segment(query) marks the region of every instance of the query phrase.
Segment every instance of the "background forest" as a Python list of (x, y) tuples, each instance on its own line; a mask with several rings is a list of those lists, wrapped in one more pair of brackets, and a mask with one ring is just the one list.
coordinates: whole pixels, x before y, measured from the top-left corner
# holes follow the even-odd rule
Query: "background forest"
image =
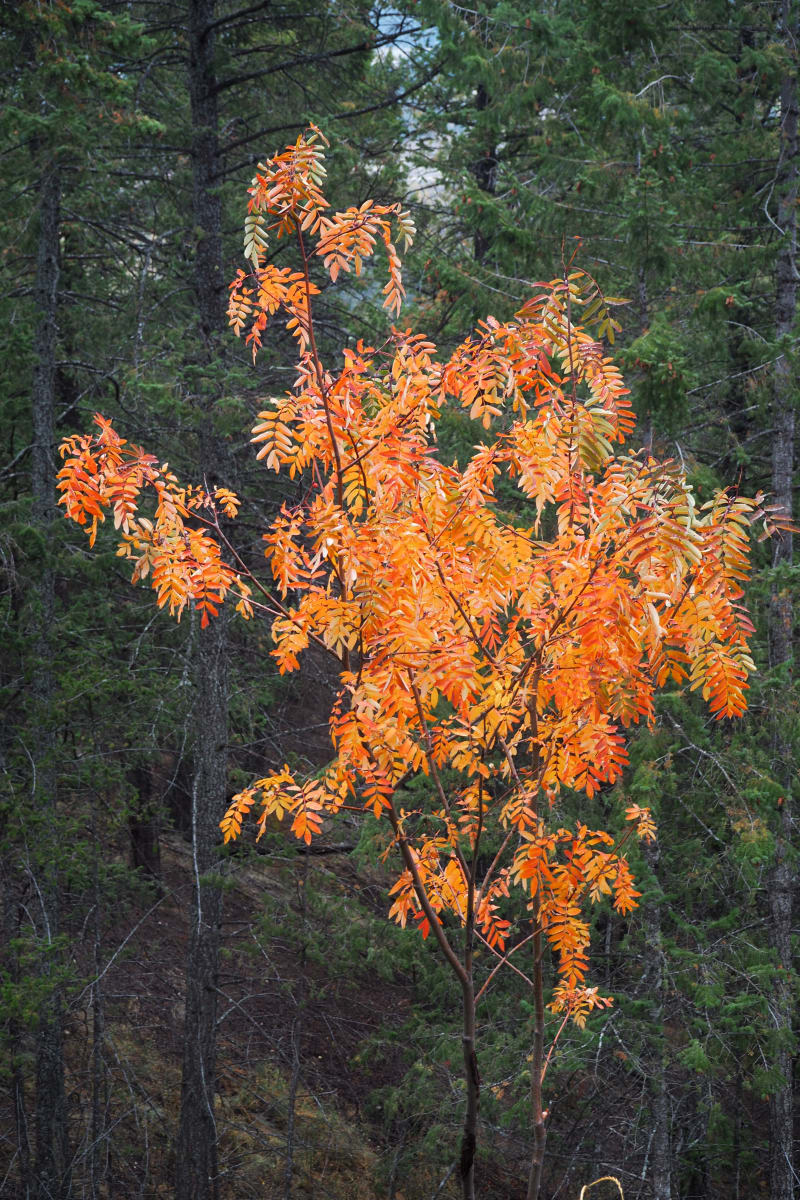
[[(264, 399), (293, 385), (295, 356), (289, 335), (270, 333), (256, 364), (226, 328), (227, 285), (242, 262), (242, 202), (255, 165), (315, 121), (331, 140), (326, 191), (337, 204), (402, 201), (418, 225), (404, 268), (409, 301), (401, 319), (450, 351), (487, 312), (505, 320), (573, 258), (621, 305), (614, 353), (632, 391), (639, 443), (680, 462), (701, 501), (731, 480), (793, 512), (797, 334), (798, 6), (793, 0), (571, 0), (490, 2), (315, 0), (8, 0), (0, 6), (2, 288), (0, 292), (0, 709), (0, 1197), (177, 1197), (181, 1200), (316, 1197), (425, 1200), (458, 1195), (457, 1159), (464, 1104), (460, 1033), (445, 967), (415, 931), (390, 924), (384, 829), (371, 817), (349, 813), (307, 846), (277, 825), (223, 849), (218, 825), (233, 792), (284, 763), (310, 771), (329, 760), (328, 716), (337, 678), (323, 654), (310, 653), (298, 674), (279, 676), (266, 621), (169, 619), (117, 555), (114, 530), (102, 528), (94, 550), (56, 506), (57, 443), (102, 411), (124, 436), (166, 458), (182, 477), (230, 487), (244, 499), (236, 545), (256, 564), (266, 523), (303, 486), (256, 463), (248, 434)], [(615, 787), (561, 798), (566, 817), (615, 831), (625, 802), (653, 808), (659, 840), (630, 852), (642, 898), (631, 916), (593, 908), (591, 977), (616, 1003), (562, 1033), (545, 1079), (550, 1111), (542, 1197), (576, 1197), (588, 1181), (613, 1173), (631, 1200), (787, 1200), (800, 1194), (794, 1150), (797, 685), (792, 674), (796, 573), (789, 532), (759, 547), (747, 598), (757, 628), (748, 715), (714, 722), (698, 696), (678, 687), (661, 694), (655, 727), (629, 730), (630, 769)], [(527, 1109), (532, 1012), (523, 980), (500, 971), (480, 1006), (482, 1095), (477, 1190), (481, 1198), (524, 1197), (532, 1137)], [(321, 293), (316, 320), (324, 352), (386, 337), (381, 279), (367, 268), (363, 280)], [(464, 457), (475, 437), (467, 421), (451, 415), (439, 432), (442, 456)]]

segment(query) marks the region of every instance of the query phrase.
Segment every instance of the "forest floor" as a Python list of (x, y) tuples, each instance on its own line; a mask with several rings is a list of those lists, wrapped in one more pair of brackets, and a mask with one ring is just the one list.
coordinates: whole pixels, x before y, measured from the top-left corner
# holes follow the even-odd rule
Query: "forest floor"
[[(348, 853), (302, 858), (287, 843), (285, 852), (231, 858), (225, 888), (218, 1017), (218, 1072), (215, 1111), (220, 1143), (220, 1190), (222, 1200), (286, 1196), (362, 1200), (456, 1195), (454, 1173), (437, 1193), (444, 1174), (434, 1154), (429, 1164), (422, 1152), (413, 1190), (396, 1182), (404, 1137), (383, 1114), (379, 1093), (397, 1087), (409, 1065), (402, 1032), (415, 1002), (414, 979), (386, 971), (380, 944), (388, 906), (385, 882), (356, 866)], [(172, 1147), (179, 1113), (184, 979), (191, 887), (191, 847), (177, 832), (161, 837), (162, 895), (147, 908), (121, 905), (106, 936), (106, 946), (122, 948), (103, 976), (105, 1095), (108, 1171), (115, 1197), (150, 1197), (172, 1195)], [(74, 1125), (91, 1128), (93, 1016), (89, 989), (70, 1009), (67, 1031), (68, 1091)]]

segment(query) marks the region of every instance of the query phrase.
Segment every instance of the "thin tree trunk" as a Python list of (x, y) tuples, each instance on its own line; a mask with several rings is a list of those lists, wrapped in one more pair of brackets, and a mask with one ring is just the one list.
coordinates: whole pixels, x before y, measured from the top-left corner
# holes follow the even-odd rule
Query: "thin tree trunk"
[[(182, 1092), (177, 1151), (177, 1200), (217, 1200), (219, 1192), (217, 1131), (214, 1113), (218, 966), (222, 902), (218, 863), (219, 824), (227, 796), (228, 679), (227, 619), (224, 614), (196, 632), (195, 683), (197, 697), (192, 718), (196, 737), (191, 827), (194, 871), (192, 922), (187, 970)], [(223, 328), (221, 208), (217, 188), (219, 153), (213, 28), (216, 0), (190, 0), (188, 8), (189, 59), (188, 74), (192, 130), (193, 214), (196, 242), (194, 267), (196, 304), (202, 345), (200, 359), (210, 367), (219, 356), (218, 343)], [(200, 467), (206, 477), (218, 466), (210, 412), (201, 412)]]
[(298, 882), (300, 893), (301, 939), (300, 952), (300, 975), (296, 1000), (296, 1008), (291, 1035), (291, 1052), (292, 1056), (289, 1091), (287, 1102), (287, 1124), (284, 1181), (284, 1200), (291, 1200), (293, 1192), (297, 1094), (299, 1089), (301, 1065), (301, 1047), (308, 996), (307, 964), (308, 912), (308, 870), (309, 858), (304, 857), (302, 875)]
[(461, 962), (449, 942), (443, 927), (431, 905), (420, 876), (415, 858), (402, 831), (397, 811), (390, 803), (388, 814), (404, 864), (413, 881), (415, 894), (443, 956), (460, 984), (462, 992), (462, 1041), (467, 1101), (459, 1161), (459, 1172), (463, 1200), (475, 1200), (475, 1184), (474, 1165), (480, 1098), (480, 1083), (476, 1050), (476, 1010), (473, 971), (475, 873), (478, 850), (477, 840), (474, 849), (472, 868), (467, 876), (468, 886), (467, 914), (465, 924), (465, 963)]
[[(538, 885), (532, 895), (531, 906), (533, 957), (533, 984), (534, 1018), (533, 1040), (530, 1069), (531, 1118), (533, 1127), (534, 1145), (529, 1171), (526, 1200), (538, 1200), (541, 1186), (547, 1137), (546, 1116), (543, 1105), (543, 1083), (545, 1067), (545, 1012), (543, 970), (544, 941), (541, 918), (540, 891)], [(538, 788), (541, 784), (542, 770), (538, 744), (538, 716), (537, 712), (539, 668), (537, 668), (536, 681), (529, 704), (534, 773)], [(533, 806), (534, 823), (539, 824), (538, 797)]]
[(742, 1085), (743, 1079), (741, 1066), (737, 1071), (735, 1087), (735, 1105), (732, 1155), (733, 1159), (731, 1173), (734, 1179), (732, 1200), (740, 1200), (741, 1194), (741, 1162), (742, 1140)]
[[(794, 1133), (792, 1029), (794, 1008), (791, 983), (792, 961), (792, 906), (795, 868), (791, 847), (794, 812), (792, 792), (793, 761), (790, 740), (776, 714), (774, 743), (775, 775), (784, 791), (778, 817), (776, 853), (769, 889), (772, 936), (780, 969), (775, 989), (774, 1008), (778, 1036), (775, 1066), (785, 1082), (770, 1099), (770, 1200), (791, 1200), (795, 1196), (793, 1154)], [(785, 50), (794, 66), (783, 78), (781, 90), (781, 135), (778, 220), (783, 236), (776, 267), (776, 338), (789, 338), (795, 322), (797, 289), (798, 93), (796, 62), (798, 27), (795, 5), (788, 0), (780, 0), (779, 21)], [(774, 366), (772, 484), (773, 499), (788, 516), (792, 516), (795, 420), (792, 369), (785, 353)], [(793, 604), (791, 583), (778, 574), (771, 598), (770, 621), (771, 667), (791, 673), (793, 656)], [(786, 531), (776, 540), (773, 565), (778, 568), (792, 564), (793, 552), (792, 534)]]
[(218, 350), (217, 344), (224, 324), (221, 216), (221, 204), (219, 194), (219, 159), (217, 85), (214, 61), (214, 33), (211, 27), (215, 14), (216, 0), (189, 0), (189, 86), (192, 132), (193, 213), (196, 239), (194, 265), (196, 303), (201, 335), (206, 355), (212, 362)]
[(40, 312), (35, 335), (35, 360), (32, 389), (32, 414), (33, 434), (31, 479), (33, 499), (33, 516), (40, 526), (49, 526), (56, 514), (55, 494), (54, 419), (54, 405), (56, 373), (57, 323), (57, 293), (59, 278), (60, 177), (58, 165), (52, 162), (43, 170), (39, 185), (39, 228), (35, 290)]
[(42, 835), (38, 840), (35, 859), (28, 861), (38, 901), (38, 934), (41, 946), (42, 973), (48, 985), (40, 1011), (36, 1043), (36, 1146), (35, 1169), (37, 1195), (43, 1200), (70, 1196), (71, 1185), (63, 1054), (63, 1008), (60, 988), (54, 981), (58, 965), (55, 959), (59, 920), (57, 846), (54, 834), (56, 809), (55, 739), (53, 725), (54, 678), (52, 668), (52, 634), (54, 615), (54, 577), (52, 565), (52, 529), (57, 510), (55, 502), (54, 415), (57, 333), (57, 292), (59, 276), (60, 175), (58, 163), (48, 162), (41, 176), (39, 188), (39, 227), (35, 291), (40, 310), (35, 336), (35, 359), (32, 386), (32, 472), (33, 520), (42, 537), (42, 567), (36, 582), (32, 692), (35, 714), (33, 733), (33, 798), (36, 819), (41, 820)]
[[(783, 237), (776, 264), (776, 339), (790, 338), (795, 323), (797, 288), (798, 121), (798, 98), (797, 75), (793, 72), (783, 78), (781, 93), (782, 131), (780, 181), (781, 189), (777, 216)], [(792, 368), (787, 355), (783, 354), (774, 366), (773, 385), (772, 498), (789, 517), (793, 511), (793, 481), (795, 424)], [(770, 632), (771, 659), (773, 667), (790, 663), (793, 652), (792, 632), (793, 608), (790, 586), (778, 586), (773, 590)], [(792, 564), (793, 539), (791, 531), (784, 531), (776, 538), (773, 565)], [(791, 50), (791, 39), (798, 36), (797, 20), (790, 28), (790, 1), (782, 0), (783, 27), (787, 53)]]
[[(496, 146), (487, 144), (480, 157), (473, 163), (472, 170), (479, 188), (489, 196), (495, 196), (498, 163)], [(483, 262), (491, 246), (491, 241), (477, 216), (478, 223), (474, 235), (474, 245), (473, 249), (475, 261), (479, 263)], [(483, 83), (478, 85), (476, 96), (476, 108), (479, 114), (489, 107), (490, 97)]]
[(109, 1142), (107, 1129), (108, 1109), (108, 1077), (105, 1058), (105, 1014), (102, 981), (103, 969), (101, 914), (102, 901), (99, 875), (100, 843), (97, 818), (97, 800), (92, 803), (93, 879), (93, 927), (94, 981), (91, 988), (92, 1036), (92, 1090), (90, 1160), (90, 1184), (92, 1200), (113, 1196), (113, 1184), (108, 1178)]
[[(10, 1087), (13, 1109), (22, 1200), (29, 1200), (35, 1193), (30, 1142), (28, 1111), (25, 1094), (25, 1080), (22, 1068), (23, 1054), (23, 1041), (20, 1023), (11, 1015), (5, 1022), (4, 1042), (7, 1049), (7, 1061), (10, 1072)], [(13, 989), (17, 989), (23, 984), (17, 947), (21, 933), (22, 907), (18, 893), (20, 883), (18, 874), (8, 859), (2, 862), (4, 951), (2, 960), (4, 969)]]
[(225, 616), (196, 631), (198, 646), (195, 658), (197, 699), (193, 715), (196, 736), (192, 812), (193, 891), (190, 940), (187, 967), (181, 1105), (177, 1150), (177, 1200), (218, 1200), (217, 1132), (214, 1105), (216, 1077), (216, 1035), (219, 949), (222, 902), (218, 852), (220, 814), (225, 810), (227, 770), (227, 645)]
[[(644, 970), (647, 992), (652, 999), (649, 1026), (656, 1049), (652, 1072), (648, 1079), (651, 1102), (652, 1130), (652, 1167), (650, 1176), (652, 1200), (671, 1200), (671, 1151), (669, 1099), (666, 1086), (663, 1027), (664, 967), (660, 900), (648, 900), (643, 907), (643, 921), (645, 937)], [(658, 874), (659, 852), (657, 844), (645, 841), (643, 845), (644, 858), (652, 874), (656, 887), (660, 887)]]
[[(467, 898), (464, 928), (464, 973), (461, 980), (462, 990), (463, 1033), (462, 1038), (467, 1099), (460, 1157), (460, 1170), (464, 1200), (473, 1200), (475, 1193), (475, 1157), (480, 1109), (480, 1079), (477, 1056), (476, 1033), (476, 1005), (474, 979), (475, 904), (476, 880), (483, 819), (483, 798), (479, 791), (479, 817), (477, 830), (473, 840), (470, 866), (467, 878)], [(462, 870), (467, 866), (462, 860)]]
[(130, 844), (130, 860), (132, 869), (141, 871), (142, 875), (153, 883), (158, 894), (163, 894), (160, 852), (161, 799), (156, 767), (152, 763), (147, 767), (139, 765), (130, 772), (129, 780), (136, 794), (132, 800), (128, 821)]
[[(637, 272), (638, 314), (640, 336), (645, 334), (649, 328), (650, 318), (647, 282), (647, 275), (644, 262), (640, 262)], [(652, 454), (654, 431), (654, 425), (653, 412), (649, 411), (643, 426), (642, 439), (644, 447), (648, 454)], [(641, 146), (636, 151), (636, 172), (638, 178), (641, 174)], [(641, 249), (643, 253), (647, 254), (647, 237)], [(647, 190), (644, 189), (645, 207), (647, 202)]]
[(534, 972), (533, 976), (534, 1020), (533, 1042), (530, 1069), (531, 1112), (534, 1138), (534, 1148), (530, 1166), (526, 1200), (538, 1200), (541, 1184), (546, 1143), (546, 1128), (543, 1107), (543, 1077), (545, 1058), (545, 1014), (543, 972), (543, 942), (537, 890), (532, 902)]
[(475, 1200), (475, 1155), (477, 1140), (477, 1129), (480, 1106), (480, 1080), (476, 1049), (476, 1012), (471, 957), (470, 961), (467, 967), (467, 978), (462, 981), (462, 1000), (463, 1028), (462, 1041), (467, 1100), (460, 1153), (459, 1166), (463, 1200)]

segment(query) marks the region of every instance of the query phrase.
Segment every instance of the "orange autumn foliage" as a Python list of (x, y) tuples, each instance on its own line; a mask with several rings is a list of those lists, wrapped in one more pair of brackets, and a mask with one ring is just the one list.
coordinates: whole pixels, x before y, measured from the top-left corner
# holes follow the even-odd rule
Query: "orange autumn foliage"
[[(99, 523), (104, 522), (106, 508), (113, 514), (114, 527), (122, 533), (118, 556), (134, 560), (132, 583), (150, 576), (159, 607), (167, 606), (171, 615), (179, 617), (190, 600), (201, 614), (201, 624), (204, 628), (232, 587), (238, 595), (237, 609), (246, 617), (251, 616), (250, 587), (224, 562), (218, 541), (209, 530), (209, 514), (235, 517), (240, 503), (230, 490), (218, 487), (211, 496), (200, 489), (182, 488), (166, 463), (160, 466), (154, 456), (120, 438), (109, 421), (99, 414), (94, 417), (100, 433), (74, 436), (64, 439), (59, 449), (64, 465), (58, 475), (59, 502), (65, 506), (65, 516), (88, 528), (90, 545), (94, 545)], [(139, 513), (142, 491), (150, 488), (155, 502), (151, 519)]]
[[(294, 835), (309, 843), (327, 817), (354, 803), (388, 820), (405, 868), (392, 889), (391, 915), (403, 925), (411, 919), (446, 946), (446, 924), (474, 922), (479, 936), (500, 960), (510, 936), (507, 900), (513, 887), (523, 890), (536, 923), (558, 955), (559, 978), (551, 1006), (584, 1020), (588, 1009), (607, 1003), (586, 985), (589, 933), (583, 903), (607, 897), (622, 914), (634, 908), (638, 894), (623, 849), (629, 835), (654, 836), (649, 811), (631, 806), (622, 839), (581, 824), (569, 830), (550, 818), (562, 788), (592, 794), (619, 779), (627, 761), (624, 727), (654, 718), (654, 690), (668, 682), (700, 690), (717, 718), (740, 716), (745, 707), (751, 625), (742, 604), (742, 582), (748, 575), (750, 525), (763, 514), (758, 503), (727, 490), (700, 507), (678, 466), (625, 448), (635, 422), (621, 374), (596, 337), (614, 326), (594, 281), (581, 270), (541, 285), (510, 322), (488, 319), (444, 362), (426, 336), (395, 327), (382, 348), (359, 343), (335, 366), (322, 364), (314, 336), (312, 263), (334, 280), (343, 272), (359, 273), (379, 242), (390, 260), (385, 307), (399, 312), (404, 289), (394, 239), (410, 242), (414, 226), (398, 206), (363, 205), (332, 214), (322, 191), (324, 138), (313, 129), (260, 167), (250, 190), (244, 249), (253, 266), (231, 284), (230, 323), (257, 352), (268, 321), (281, 315), (298, 344), (297, 377), (292, 391), (265, 404), (251, 438), (267, 468), (315, 480), (304, 502), (285, 506), (263, 536), (273, 584), (273, 653), (281, 672), (294, 671), (310, 642), (325, 646), (338, 660), (340, 689), (329, 721), (335, 757), (314, 779), (297, 779), (287, 767), (258, 780), (235, 797), (221, 824), (225, 841), (238, 835), (244, 815), (258, 802), (262, 832), (269, 817), (290, 816)], [(245, 617), (251, 610), (245, 569), (232, 572), (215, 541), (216, 506), (236, 499), (187, 493), (151, 456), (124, 443), (101, 417), (99, 435), (68, 439), (59, 484), (68, 515), (91, 528), (111, 509), (124, 538), (119, 552), (134, 559), (134, 579), (150, 574), (160, 603), (179, 613), (191, 600), (208, 616), (232, 590)], [(443, 410), (456, 406), (477, 424), (475, 451), (463, 467), (441, 461), (435, 432)], [(265, 254), (271, 237), (291, 239), (298, 253), (298, 268), (276, 267)], [(529, 517), (521, 521), (497, 498), (499, 482), (515, 487)], [(152, 487), (158, 505), (153, 522), (137, 515), (140, 491)], [(476, 874), (480, 848), (489, 839), (497, 850), (487, 872)], [(427, 779), (425, 802), (404, 788), (411, 776)]]

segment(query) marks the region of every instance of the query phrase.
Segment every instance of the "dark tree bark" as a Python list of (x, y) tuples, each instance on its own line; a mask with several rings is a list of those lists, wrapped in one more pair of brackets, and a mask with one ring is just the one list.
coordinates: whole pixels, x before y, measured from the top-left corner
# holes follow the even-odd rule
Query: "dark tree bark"
[(309, 995), (308, 964), (308, 897), (309, 857), (304, 857), (302, 871), (297, 880), (301, 926), (300, 957), (299, 966), (300, 972), (294, 997), (295, 1015), (292, 1025), (290, 1046), (291, 1062), (287, 1108), (287, 1121), (284, 1178), (284, 1200), (292, 1200), (295, 1168), (297, 1097), (300, 1083), (302, 1059), (302, 1043)]
[[(670, 1107), (666, 1083), (663, 1026), (664, 978), (664, 955), (662, 941), (662, 916), (660, 899), (651, 898), (643, 906), (643, 923), (645, 939), (643, 983), (651, 1000), (650, 1020), (651, 1040), (655, 1043), (652, 1070), (648, 1081), (651, 1099), (652, 1133), (649, 1179), (653, 1200), (672, 1200), (671, 1180)], [(657, 888), (659, 887), (658, 865), (660, 856), (657, 843), (643, 842), (643, 854)]]
[(93, 952), (94, 980), (91, 985), (92, 1047), (91, 1065), (92, 1079), (91, 1102), (91, 1140), (89, 1149), (90, 1185), (91, 1200), (98, 1200), (102, 1197), (113, 1198), (113, 1182), (109, 1176), (111, 1141), (108, 1128), (109, 1100), (109, 1086), (105, 1051), (106, 1041), (105, 1034), (106, 1020), (103, 985), (103, 950), (101, 920), (103, 908), (99, 866), (101, 851), (98, 823), (97, 802), (92, 804), (91, 823), (94, 850), (92, 870), (93, 882)]
[(528, 1200), (538, 1200), (540, 1194), (547, 1135), (543, 1105), (543, 1077), (545, 1061), (545, 1015), (543, 969), (544, 941), (542, 931), (538, 894), (532, 899), (533, 945), (533, 976), (534, 1022), (532, 1051), (530, 1067), (530, 1087), (534, 1145), (530, 1166), (526, 1196)]
[[(794, 327), (797, 303), (798, 105), (797, 75), (793, 72), (783, 78), (781, 92), (781, 140), (779, 174), (780, 187), (777, 223), (783, 234), (776, 265), (776, 339), (788, 339)], [(772, 499), (789, 517), (793, 512), (793, 480), (795, 425), (792, 369), (787, 355), (783, 353), (774, 366), (773, 388)], [(773, 590), (770, 635), (771, 660), (774, 667), (790, 663), (793, 655), (793, 608), (790, 588), (778, 586)], [(773, 565), (791, 564), (793, 557), (793, 534), (786, 529), (776, 538)], [(792, 23), (790, 0), (781, 0), (782, 20), (787, 54), (798, 35), (797, 17)]]
[(204, 350), (209, 359), (213, 358), (224, 320), (223, 303), (224, 282), (222, 264), (221, 204), (219, 194), (219, 125), (214, 50), (215, 41), (213, 25), (217, 0), (189, 0), (189, 49), (188, 82), (191, 112), (192, 140), (193, 212), (196, 239), (194, 265), (196, 307)]
[(474, 984), (472, 970), (472, 929), (468, 928), (466, 932), (470, 942), (462, 987), (462, 1045), (467, 1098), (459, 1161), (459, 1172), (464, 1200), (475, 1200), (475, 1158), (480, 1107), (480, 1079), (476, 1048), (476, 1017)]
[[(57, 512), (55, 503), (54, 412), (56, 369), (60, 207), (60, 176), (58, 164), (49, 160), (42, 171), (39, 186), (39, 226), (35, 291), (40, 311), (34, 339), (35, 356), (32, 389), (32, 472), (33, 520), (42, 537), (43, 563), (36, 582), (32, 692), (35, 714), (33, 734), (34, 798), (35, 817), (43, 822), (36, 857), (28, 868), (36, 874), (37, 912), (37, 933), (42, 950), (42, 972), (49, 986), (57, 968), (54, 946), (58, 935), (59, 913), (56, 840), (53, 836), (56, 801), (55, 739), (53, 727), (54, 678), (52, 669), (54, 605), (54, 579), (51, 548), (53, 522)], [(70, 1195), (70, 1158), (64, 1081), (62, 1000), (59, 987), (53, 982), (40, 1009), (36, 1043), (35, 1174), (37, 1198), (50, 1200)]]
[[(479, 188), (488, 195), (494, 196), (496, 189), (497, 168), (498, 164), (496, 147), (488, 144), (473, 165), (472, 170)], [(474, 236), (474, 256), (477, 263), (484, 262), (491, 244), (491, 240), (481, 222), (479, 220)], [(476, 100), (476, 108), (479, 114), (489, 108), (490, 98), (484, 85), (480, 84), (477, 89)]]
[[(458, 1163), (462, 1200), (475, 1200), (475, 1156), (480, 1108), (480, 1082), (476, 1046), (476, 1001), (473, 970), (474, 914), (477, 862), (479, 855), (480, 833), (473, 847), (472, 865), (468, 870), (464, 859), (459, 859), (467, 881), (467, 907), (464, 932), (464, 962), (462, 963), (449, 941), (442, 924), (432, 907), (419, 873), (416, 860), (401, 829), (399, 814), (390, 801), (388, 814), (403, 862), (413, 881), (416, 897), (443, 956), (459, 983), (462, 995), (462, 1043), (466, 1097), (467, 1101)], [(432, 773), (440, 790), (441, 784), (437, 777), (435, 764), (429, 756)]]
[(198, 646), (195, 657), (197, 700), (193, 716), (195, 731), (195, 771), (192, 800), (192, 855), (193, 879), (192, 924), (187, 965), (181, 1106), (177, 1151), (177, 1200), (216, 1200), (218, 1193), (217, 1131), (214, 1113), (218, 968), (222, 899), (219, 875), (218, 823), (226, 801), (228, 684), (226, 624), (223, 616), (197, 632)]
[[(7, 1048), (7, 1065), (10, 1077), (10, 1090), (15, 1130), (15, 1152), (19, 1162), (19, 1179), (25, 1198), (35, 1194), (29, 1124), (29, 1112), (25, 1092), (25, 1075), (22, 1067), (23, 1055), (23, 1032), (19, 1022), (14, 1016), (9, 1016), (4, 1023), (4, 1041)], [(23, 907), (19, 893), (21, 880), (10, 859), (0, 860), (0, 869), (2, 873), (3, 931), (4, 939), (2, 967), (13, 989), (19, 988), (22, 982), (22, 972), (16, 947), (21, 936)]]
[[(60, 270), (59, 245), (61, 190), (59, 166), (54, 162), (49, 162), (43, 171), (39, 183), (39, 227), (35, 291), (39, 307), (39, 315), (35, 335), (35, 358), (32, 391), (32, 416), (33, 434), (31, 479), (34, 518), (42, 526), (48, 526), (57, 512), (55, 500), (54, 405), (56, 380), (57, 320), (58, 287)], [(49, 599), (52, 614), (52, 590)]]
[(161, 885), (160, 832), (162, 801), (158, 784), (157, 769), (138, 766), (131, 772), (130, 777), (135, 793), (128, 820), (131, 868), (140, 870), (145, 877), (153, 881), (159, 890)]
[[(533, 1146), (527, 1183), (526, 1200), (539, 1200), (542, 1179), (547, 1138), (546, 1113), (544, 1109), (543, 1090), (545, 1066), (545, 1007), (543, 961), (545, 944), (541, 915), (540, 892), (538, 886), (531, 899), (532, 942), (533, 946), (533, 993), (534, 1019), (530, 1074), (531, 1117), (533, 1129)], [(539, 670), (537, 666), (536, 685), (529, 707), (535, 772), (541, 785), (542, 770), (537, 738), (537, 699)], [(538, 821), (539, 812), (537, 799), (533, 813), (534, 819)]]
[[(791, 1200), (795, 1194), (794, 1155), (793, 1056), (791, 1045), (794, 1007), (791, 982), (792, 962), (792, 916), (795, 869), (791, 846), (794, 817), (792, 790), (793, 766), (791, 741), (776, 714), (774, 745), (774, 770), (783, 792), (778, 818), (776, 855), (770, 881), (770, 914), (773, 940), (779, 967), (774, 1002), (777, 1039), (775, 1066), (785, 1081), (770, 1099), (770, 1200)], [(783, 234), (776, 267), (776, 337), (784, 340), (790, 336), (796, 319), (797, 275), (798, 134), (798, 89), (796, 69), (798, 26), (796, 6), (788, 0), (781, 0), (778, 19), (786, 54), (795, 67), (783, 76), (781, 91), (781, 140), (778, 178), (779, 200), (777, 222)], [(772, 490), (774, 500), (790, 518), (793, 513), (793, 482), (795, 423), (792, 369), (786, 353), (775, 364), (773, 402)], [(770, 614), (770, 652), (772, 668), (792, 674), (793, 657), (793, 609), (792, 586), (779, 572), (772, 592)], [(773, 566), (790, 566), (793, 559), (792, 533), (784, 531), (775, 543)]]
[[(217, 1133), (215, 1118), (217, 987), (222, 898), (218, 869), (219, 820), (224, 811), (227, 792), (228, 687), (226, 621), (224, 614), (196, 633), (195, 678), (197, 697), (192, 717), (195, 737), (191, 822), (194, 880), (191, 933), (187, 969), (181, 1109), (177, 1146), (177, 1200), (215, 1200), (219, 1195)], [(219, 355), (218, 343), (223, 326), (223, 293), (221, 207), (217, 189), (219, 164), (217, 90), (214, 62), (215, 0), (190, 0), (188, 12), (189, 53), (188, 76), (192, 131), (193, 209), (195, 232), (195, 300), (201, 344), (200, 359), (210, 366)], [(200, 468), (206, 478), (217, 467), (210, 411), (200, 411)]]

